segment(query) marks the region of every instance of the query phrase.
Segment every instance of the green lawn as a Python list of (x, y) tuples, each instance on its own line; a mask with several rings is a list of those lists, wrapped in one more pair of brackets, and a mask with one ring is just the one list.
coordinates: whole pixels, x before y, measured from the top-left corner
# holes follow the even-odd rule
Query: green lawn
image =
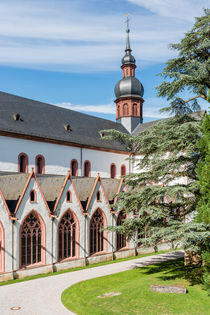
[[(193, 315), (206, 315), (210, 314), (210, 298), (204, 290), (198, 285), (190, 285), (185, 278), (185, 274), (186, 270), (183, 263), (183, 258), (178, 260), (163, 263), (132, 270), (112, 275), (81, 282), (72, 286), (64, 291), (61, 298), (64, 305), (69, 309), (79, 315), (92, 315), (96, 314), (105, 315), (114, 314), (125, 315), (129, 314), (133, 315), (138, 314), (153, 315), (171, 315), (169, 314), (182, 315), (186, 314)], [(153, 292), (149, 291), (152, 284), (165, 284), (182, 285), (187, 286), (188, 294), (176, 294)], [(110, 292), (120, 292), (122, 295), (106, 298), (98, 298), (97, 296)]]

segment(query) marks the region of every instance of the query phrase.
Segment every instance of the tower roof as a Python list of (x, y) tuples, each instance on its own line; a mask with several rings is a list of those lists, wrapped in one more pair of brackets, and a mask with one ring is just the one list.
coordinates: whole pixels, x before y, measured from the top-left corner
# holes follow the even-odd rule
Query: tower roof
[(129, 64), (135, 64), (136, 62), (135, 58), (134, 57), (131, 53), (130, 43), (129, 32), (130, 34), (129, 24), (129, 20), (127, 15), (127, 22), (126, 20), (127, 24), (126, 33), (127, 33), (126, 40), (126, 44), (125, 55), (122, 59), (122, 65)]

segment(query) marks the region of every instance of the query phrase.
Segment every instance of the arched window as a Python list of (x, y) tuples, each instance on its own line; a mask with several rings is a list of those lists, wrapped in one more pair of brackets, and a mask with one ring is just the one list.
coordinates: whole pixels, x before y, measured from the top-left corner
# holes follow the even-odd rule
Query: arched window
[(133, 116), (137, 116), (137, 104), (133, 104), (132, 111)]
[(67, 202), (71, 202), (72, 200), (71, 196), (72, 198), (71, 193), (71, 191), (67, 191), (66, 196), (66, 200)]
[(36, 173), (39, 174), (44, 174), (45, 172), (45, 160), (43, 156), (41, 155), (37, 155), (35, 161)]
[(77, 160), (73, 159), (71, 162), (71, 172), (72, 176), (78, 176), (78, 164)]
[(110, 176), (111, 178), (115, 178), (116, 176), (116, 165), (115, 164), (111, 164), (110, 169)]
[[(125, 234), (117, 232), (117, 250), (119, 250), (125, 247), (126, 247), (126, 238)], [(120, 212), (117, 219), (117, 226), (121, 226), (123, 224), (123, 220), (125, 220), (126, 216), (124, 212), (120, 211)]]
[(128, 111), (128, 105), (126, 102), (123, 106), (123, 115), (126, 116), (129, 114)]
[(59, 260), (61, 260), (65, 259), (69, 257), (75, 257), (76, 255), (76, 230), (77, 228), (75, 219), (71, 211), (68, 210), (63, 216), (60, 221), (58, 228), (58, 248)]
[(99, 191), (97, 191), (97, 201), (101, 201), (101, 192)]
[(86, 177), (90, 177), (91, 175), (91, 165), (89, 161), (85, 161), (84, 164), (84, 176)]
[(118, 104), (117, 109), (117, 120), (120, 116), (120, 106)]
[(4, 270), (5, 254), (5, 247), (4, 249), (5, 245), (4, 233), (4, 229), (2, 224), (0, 221), (0, 272), (4, 272), (6, 270)]
[(90, 255), (91, 255), (98, 252), (102, 252), (104, 249), (104, 231), (102, 231), (100, 230), (104, 228), (104, 221), (103, 216), (100, 209), (97, 209), (91, 219), (90, 224)]
[(18, 157), (18, 171), (22, 173), (27, 173), (28, 171), (28, 156), (24, 153), (20, 153)]
[(125, 176), (126, 174), (126, 167), (127, 166), (123, 165), (121, 167), (121, 176)]
[(33, 190), (31, 190), (30, 195), (30, 202), (36, 202), (36, 192)]
[(128, 69), (126, 69), (126, 76), (128, 76)]
[(42, 230), (41, 223), (36, 214), (32, 212), (27, 216), (22, 225), (21, 230), (20, 236), (21, 244), (21, 267), (41, 262), (43, 257), (42, 250), (43, 245), (42, 242), (43, 237), (42, 236), (43, 231)]

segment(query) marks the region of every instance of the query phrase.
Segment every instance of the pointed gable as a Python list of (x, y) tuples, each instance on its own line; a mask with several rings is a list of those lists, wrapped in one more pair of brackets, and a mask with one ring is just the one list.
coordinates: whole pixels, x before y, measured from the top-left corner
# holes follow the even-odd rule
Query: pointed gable
[(114, 199), (114, 204), (116, 204), (119, 198), (119, 194), (122, 192), (128, 192), (128, 188), (126, 184), (125, 185), (125, 180), (126, 179), (122, 178), (119, 185), (116, 195)]
[[(90, 205), (92, 200), (93, 200), (94, 195), (96, 200), (97, 200), (97, 193), (99, 190), (102, 197), (103, 195), (105, 199), (110, 211), (111, 211), (111, 209), (109, 201), (105, 190), (101, 179), (99, 173), (97, 177), (98, 178), (96, 178), (93, 186), (92, 189), (91, 193), (88, 199), (88, 201), (86, 207), (86, 211), (88, 211)], [(99, 203), (101, 201), (100, 199)]]
[[(67, 175), (64, 181), (57, 199), (54, 207), (54, 211), (52, 212), (56, 213), (56, 211), (58, 208), (58, 206), (61, 201), (62, 198), (65, 194), (65, 198), (66, 200), (66, 196), (68, 189), (72, 195), (75, 195), (80, 207), (82, 214), (84, 211), (80, 200), (75, 186), (71, 176), (70, 172), (68, 171)], [(68, 184), (69, 182), (69, 186)]]
[(41, 189), (38, 181), (33, 169), (30, 175), (29, 176), (24, 188), (20, 197), (18, 201), (15, 209), (14, 214), (15, 215), (17, 214), (20, 207), (22, 203), (27, 202), (30, 198), (30, 191), (33, 190), (34, 190), (38, 197), (37, 198), (37, 202), (41, 201), (41, 199), (44, 203), (49, 214), (50, 216), (51, 214), (51, 213), (46, 200), (43, 193)]

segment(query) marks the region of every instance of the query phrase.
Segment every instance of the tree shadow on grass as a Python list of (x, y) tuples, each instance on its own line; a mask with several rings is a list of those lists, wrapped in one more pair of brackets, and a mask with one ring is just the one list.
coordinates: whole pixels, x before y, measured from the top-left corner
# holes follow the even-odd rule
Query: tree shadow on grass
[(202, 269), (199, 267), (184, 266), (184, 258), (180, 258), (175, 260), (155, 264), (150, 266), (144, 267), (142, 267), (140, 271), (148, 275), (156, 274), (160, 273), (160, 275), (156, 277), (161, 280), (166, 281), (184, 278), (192, 285), (200, 284), (201, 282), (202, 273)]

